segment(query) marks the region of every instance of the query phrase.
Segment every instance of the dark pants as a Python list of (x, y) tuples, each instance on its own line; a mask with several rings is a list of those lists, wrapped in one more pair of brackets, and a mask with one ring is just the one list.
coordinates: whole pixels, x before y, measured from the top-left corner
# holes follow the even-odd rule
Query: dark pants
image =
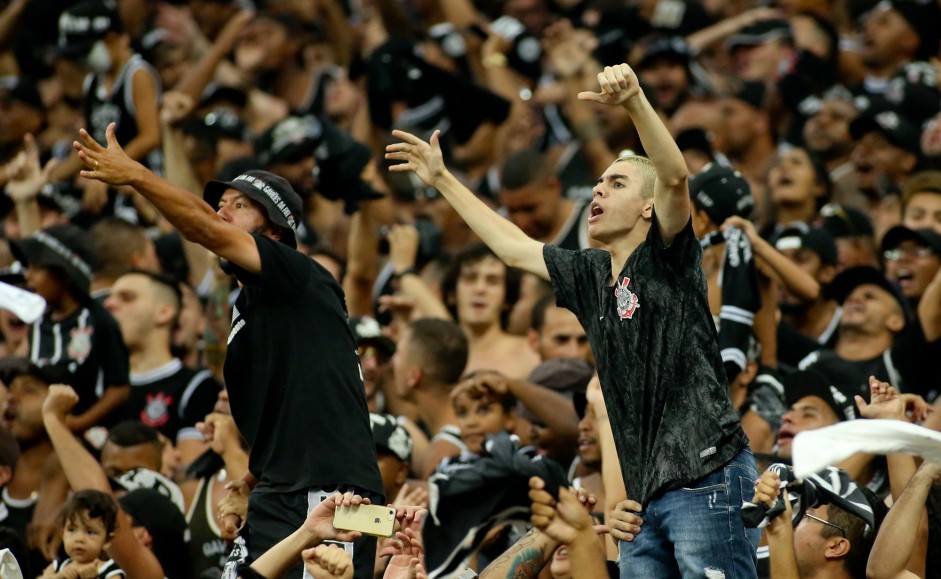
[[(254, 561), (272, 547), (298, 529), (306, 519), (308, 514), (319, 502), (333, 494), (332, 490), (311, 489), (307, 491), (299, 491), (292, 493), (252, 492), (249, 501), (247, 520), (242, 532), (247, 544), (249, 555), (248, 561)], [(355, 579), (373, 579), (377, 542), (375, 537), (364, 536), (351, 544), (355, 569)], [(362, 489), (353, 487), (345, 490), (350, 490), (376, 503), (380, 502), (382, 498)], [(299, 579), (305, 576), (302, 564), (298, 565), (285, 574), (284, 578)]]

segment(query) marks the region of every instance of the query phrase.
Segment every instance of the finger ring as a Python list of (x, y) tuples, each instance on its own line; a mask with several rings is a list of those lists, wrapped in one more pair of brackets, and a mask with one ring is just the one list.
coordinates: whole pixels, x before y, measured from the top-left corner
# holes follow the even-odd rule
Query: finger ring
[(93, 160), (94, 162), (94, 166), (93, 166), (96, 170), (98, 166), (98, 162), (97, 160)]

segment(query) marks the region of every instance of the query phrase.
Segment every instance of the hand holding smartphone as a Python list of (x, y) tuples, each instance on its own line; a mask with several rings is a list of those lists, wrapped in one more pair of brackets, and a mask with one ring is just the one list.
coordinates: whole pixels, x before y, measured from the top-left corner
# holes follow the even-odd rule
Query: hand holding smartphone
[(393, 535), (396, 518), (396, 508), (390, 506), (368, 505), (363, 504), (356, 506), (336, 506), (333, 524), (337, 530), (356, 531), (368, 536), (389, 537)]

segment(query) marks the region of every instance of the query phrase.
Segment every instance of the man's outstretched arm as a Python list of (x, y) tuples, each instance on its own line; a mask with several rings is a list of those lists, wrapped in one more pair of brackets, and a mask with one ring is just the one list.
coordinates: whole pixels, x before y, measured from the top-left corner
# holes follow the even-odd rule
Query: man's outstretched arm
[(455, 178), (444, 165), (438, 139), (441, 131), (436, 131), (428, 143), (407, 132), (395, 130), (392, 134), (403, 141), (387, 146), (385, 158), (401, 162), (390, 167), (391, 171), (412, 171), (427, 184), (439, 190), (457, 212), (471, 228), (498, 257), (509, 266), (525, 270), (548, 281), (549, 275), (542, 253), (543, 244), (528, 237), (523, 231), (491, 209)]
[(100, 145), (83, 128), (80, 132), (80, 140), (72, 143), (86, 169), (81, 172), (81, 176), (107, 183), (113, 186), (130, 186), (140, 193), (189, 241), (202, 245), (220, 257), (228, 260), (251, 273), (260, 273), (261, 265), (258, 249), (251, 235), (227, 223), (201, 198), (164, 180), (127, 155), (117, 141), (114, 133), (115, 124), (111, 123), (106, 131), (107, 147)]
[(579, 93), (578, 98), (608, 105), (623, 105), (631, 116), (645, 150), (655, 168), (657, 179), (655, 184), (654, 203), (662, 241), (669, 246), (673, 239), (688, 223), (691, 213), (688, 186), (688, 169), (682, 154), (662, 120), (647, 100), (631, 67), (624, 63), (613, 67), (606, 67), (598, 76), (601, 93), (587, 91)]

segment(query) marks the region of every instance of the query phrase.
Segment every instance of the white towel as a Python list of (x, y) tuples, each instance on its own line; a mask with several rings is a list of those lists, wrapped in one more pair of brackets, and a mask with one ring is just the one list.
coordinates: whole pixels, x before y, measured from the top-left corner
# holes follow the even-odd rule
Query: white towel
[(32, 323), (41, 317), (46, 307), (46, 302), (42, 297), (34, 293), (0, 281), (0, 308), (5, 309), (15, 314), (19, 319), (28, 324)]
[(934, 462), (941, 462), (941, 433), (927, 428), (896, 420), (872, 419), (857, 419), (818, 429), (799, 433), (794, 439), (792, 445), (793, 468), (797, 477), (803, 478), (828, 466), (839, 462), (859, 452), (875, 454), (907, 454), (919, 456)]
[(2, 549), (0, 552), (0, 579), (23, 579), (23, 574), (15, 558), (9, 549)]

